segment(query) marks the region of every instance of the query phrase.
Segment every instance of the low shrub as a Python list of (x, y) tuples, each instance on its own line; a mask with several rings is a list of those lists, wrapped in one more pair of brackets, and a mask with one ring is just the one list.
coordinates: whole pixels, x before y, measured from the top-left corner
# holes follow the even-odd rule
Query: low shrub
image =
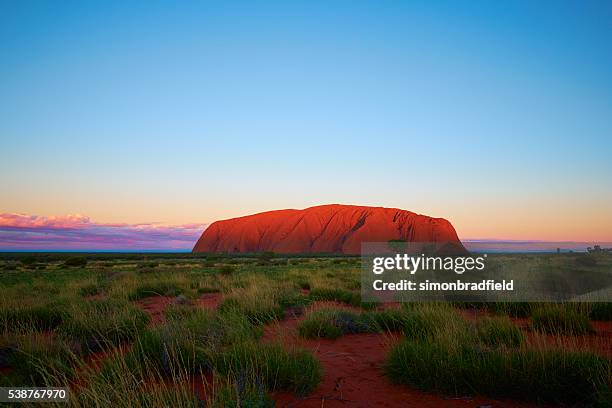
[(233, 266), (229, 265), (224, 265), (219, 269), (219, 273), (226, 276), (231, 275), (235, 272), (235, 268)]
[(70, 267), (83, 267), (87, 265), (87, 258), (86, 258), (82, 256), (74, 256), (68, 258), (64, 261), (64, 265)]
[(138, 264), (137, 267), (137, 268), (142, 269), (151, 269), (156, 268), (159, 266), (159, 262), (151, 261), (149, 262), (143, 262)]
[(578, 254), (575, 258), (575, 264), (582, 267), (592, 267), (597, 266), (597, 259), (595, 256), (588, 254)]
[(265, 262), (269, 262), (275, 257), (275, 253), (271, 251), (265, 251), (260, 254), (259, 255), (258, 259), (261, 261)]

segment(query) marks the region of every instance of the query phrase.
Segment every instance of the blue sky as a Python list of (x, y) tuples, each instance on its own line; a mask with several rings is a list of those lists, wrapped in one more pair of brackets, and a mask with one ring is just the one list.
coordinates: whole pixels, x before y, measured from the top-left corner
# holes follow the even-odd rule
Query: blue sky
[(573, 240), (612, 240), (612, 41), (612, 3), (608, 2), (180, 2), (5, 2), (0, 2), (0, 188), (0, 212), (52, 216), (83, 214), (100, 223), (202, 223), (276, 208), (300, 208), (329, 202), (396, 207), (450, 219), (462, 238)]

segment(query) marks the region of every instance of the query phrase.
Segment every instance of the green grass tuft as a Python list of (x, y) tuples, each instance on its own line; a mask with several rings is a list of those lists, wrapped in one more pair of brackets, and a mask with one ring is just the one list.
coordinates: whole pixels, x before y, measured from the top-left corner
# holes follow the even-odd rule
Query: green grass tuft
[(124, 302), (112, 300), (102, 300), (98, 301), (85, 301), (74, 306), (71, 310), (69, 316), (58, 329), (58, 333), (65, 338), (77, 342), (85, 354), (109, 348), (126, 341), (133, 340), (147, 325), (149, 318), (147, 314), (134, 306)]
[(306, 395), (314, 390), (321, 380), (321, 367), (319, 362), (310, 352), (302, 350), (294, 350), (288, 351), (278, 345), (260, 344), (248, 342), (234, 345), (227, 351), (218, 356), (215, 365), (216, 372), (237, 380), (248, 381), (252, 383), (259, 381), (270, 391), (289, 391), (301, 395)]
[(484, 318), (475, 323), (476, 337), (484, 344), (491, 346), (498, 346), (502, 345), (510, 347), (517, 347), (523, 342), (524, 337), (520, 329), (507, 317), (498, 317), (494, 318)]
[(547, 333), (553, 334), (572, 335), (582, 335), (595, 332), (586, 314), (581, 312), (571, 305), (548, 305), (542, 306), (534, 310), (532, 314), (532, 325), (534, 329)]

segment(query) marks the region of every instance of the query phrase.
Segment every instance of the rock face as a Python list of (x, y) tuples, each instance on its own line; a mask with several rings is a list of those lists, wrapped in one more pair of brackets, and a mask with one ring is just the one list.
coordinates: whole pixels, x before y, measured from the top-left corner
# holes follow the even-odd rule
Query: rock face
[(214, 222), (205, 230), (193, 249), (193, 252), (235, 253), (271, 251), (278, 253), (330, 253), (359, 254), (361, 250), (361, 242), (386, 242), (392, 240), (400, 240), (410, 242), (425, 242), (448, 243), (464, 251), (454, 228), (448, 221), (442, 218), (434, 218), (399, 209), (333, 204), (312, 207), (301, 210), (290, 209), (265, 212), (247, 216)]

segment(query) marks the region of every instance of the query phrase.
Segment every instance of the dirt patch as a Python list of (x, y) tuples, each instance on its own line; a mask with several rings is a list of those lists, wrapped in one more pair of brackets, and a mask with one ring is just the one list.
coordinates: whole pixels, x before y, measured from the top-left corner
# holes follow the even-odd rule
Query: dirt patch
[(200, 296), (194, 303), (199, 307), (211, 310), (216, 310), (219, 306), (223, 300), (223, 295), (220, 293), (205, 293)]
[(153, 297), (148, 297), (134, 302), (139, 307), (149, 315), (151, 319), (150, 325), (155, 326), (159, 325), (165, 322), (165, 318), (164, 313), (165, 309), (174, 302), (175, 297), (161, 296), (157, 296)]
[[(408, 406), (429, 407), (470, 407), (489, 406), (497, 408), (502, 407), (535, 407), (535, 404), (520, 403), (487, 399), (482, 397), (445, 398), (442, 396), (423, 392), (403, 386), (393, 384), (384, 376), (384, 363), (388, 350), (401, 339), (401, 335), (388, 333), (374, 333), (345, 335), (335, 340), (323, 339), (303, 339), (298, 337), (296, 328), (302, 317), (289, 319), (267, 326), (264, 331), (263, 342), (278, 342), (286, 346), (298, 346), (311, 350), (323, 366), (323, 378), (318, 388), (310, 395), (302, 398), (286, 392), (274, 393), (273, 397), (279, 407), (390, 407)], [(334, 302), (318, 302), (311, 307), (317, 309), (323, 307), (338, 306), (348, 309), (354, 309)]]

